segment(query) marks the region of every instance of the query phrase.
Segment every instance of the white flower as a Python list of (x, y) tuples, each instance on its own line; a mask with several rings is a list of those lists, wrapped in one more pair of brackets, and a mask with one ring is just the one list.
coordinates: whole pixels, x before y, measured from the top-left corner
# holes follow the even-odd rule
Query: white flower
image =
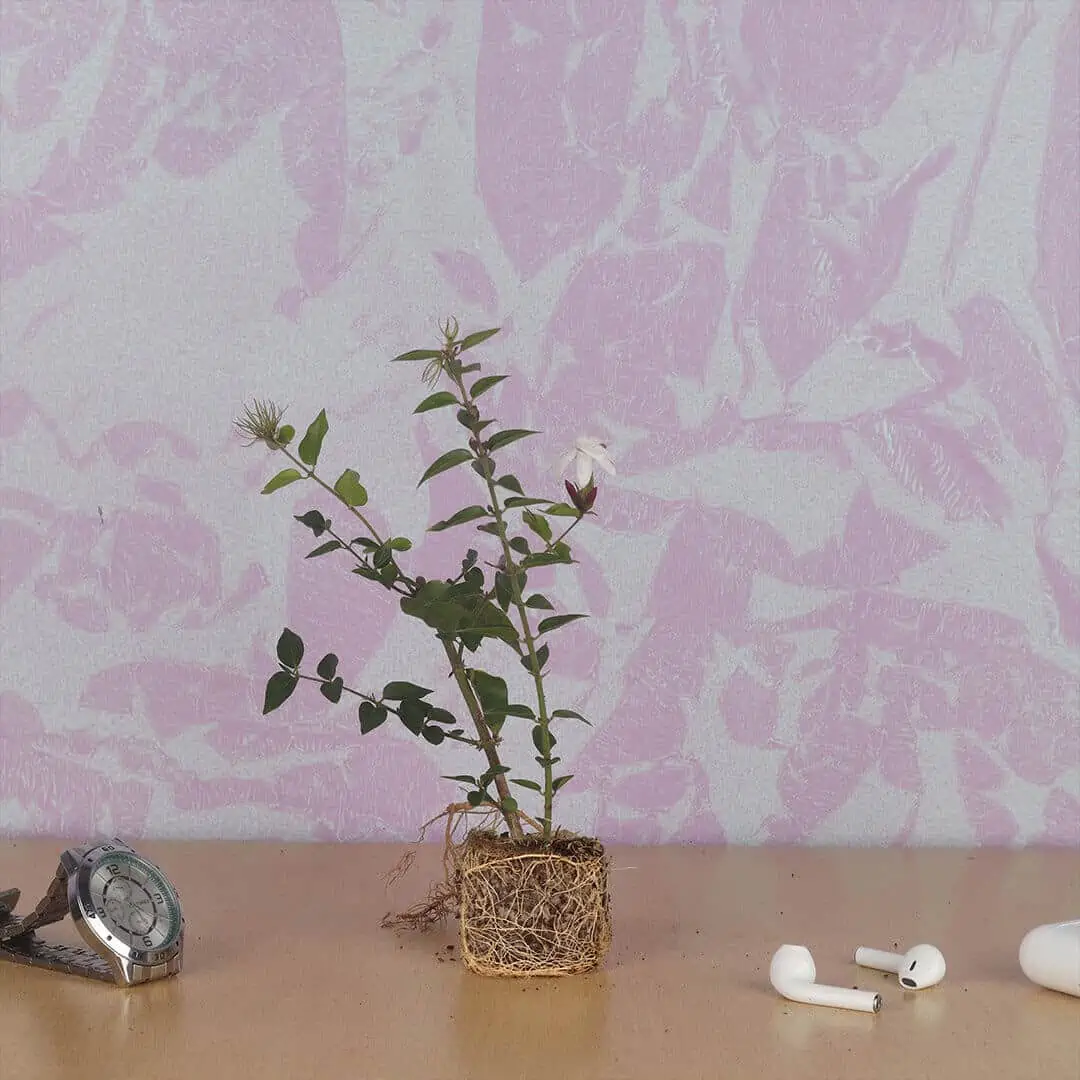
[(607, 450), (606, 444), (593, 437), (581, 436), (576, 439), (572, 448), (568, 450), (560, 457), (557, 470), (560, 475), (564, 475), (573, 467), (575, 486), (580, 490), (586, 488), (592, 480), (596, 465), (612, 476), (616, 474), (615, 466)]

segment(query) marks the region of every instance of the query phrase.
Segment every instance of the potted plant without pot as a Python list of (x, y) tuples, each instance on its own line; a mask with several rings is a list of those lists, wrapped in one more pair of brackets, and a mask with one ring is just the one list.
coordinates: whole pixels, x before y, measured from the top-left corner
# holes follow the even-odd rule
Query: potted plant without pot
[[(555, 825), (555, 796), (573, 777), (558, 774), (556, 725), (586, 720), (574, 710), (552, 707), (546, 685), (553, 633), (586, 615), (559, 611), (547, 596), (528, 587), (531, 570), (574, 563), (568, 536), (593, 510), (598, 494), (595, 469), (616, 472), (604, 444), (593, 438), (578, 439), (559, 461), (569, 501), (529, 495), (515, 476), (496, 467), (501, 450), (538, 432), (500, 427), (485, 415), (479, 399), (507, 376), (480, 374), (481, 364), (464, 355), (497, 333), (498, 328), (460, 336), (456, 319), (446, 322), (438, 348), (412, 350), (394, 358), (394, 362), (423, 363), (423, 380), (431, 392), (414, 408), (416, 414), (452, 409), (465, 443), (438, 456), (422, 474), (418, 487), (464, 464), (477, 476), (482, 499), (429, 526), (432, 532), (469, 526), (489, 554), (468, 547), (455, 577), (430, 579), (405, 568), (410, 540), (375, 528), (365, 511), (369, 497), (357, 470), (346, 469), (331, 483), (315, 471), (329, 424), (323, 409), (294, 448), (296, 433), (275, 404), (255, 400), (235, 423), (250, 443), (260, 443), (289, 461), (262, 489), (266, 495), (301, 481), (313, 483), (335, 499), (349, 519), (346, 528), (314, 508), (295, 518), (321, 541), (307, 557), (334, 556), (430, 629), (449, 668), (448, 681), (468, 720), (460, 724), (440, 693), (412, 681), (394, 680), (376, 694), (344, 685), (335, 653), (326, 653), (311, 670), (304, 666), (305, 646), (299, 635), (286, 627), (277, 641), (278, 670), (268, 677), (263, 714), (279, 708), (303, 682), (313, 682), (330, 702), (357, 698), (359, 731), (369, 735), (393, 716), (413, 735), (436, 745), (458, 743), (474, 748), (483, 764), (476, 774), (444, 777), (463, 786), (465, 796), (446, 809), (446, 875), (423, 903), (386, 921), (387, 925), (424, 928), (458, 914), (462, 957), (473, 972), (499, 976), (565, 975), (592, 970), (603, 961), (611, 941), (607, 854), (601, 841)], [(528, 724), (539, 772), (533, 777), (503, 763), (504, 725)], [(511, 701), (507, 681), (492, 669), (497, 658), (526, 670), (530, 702)], [(538, 802), (533, 816), (518, 804), (517, 791)]]

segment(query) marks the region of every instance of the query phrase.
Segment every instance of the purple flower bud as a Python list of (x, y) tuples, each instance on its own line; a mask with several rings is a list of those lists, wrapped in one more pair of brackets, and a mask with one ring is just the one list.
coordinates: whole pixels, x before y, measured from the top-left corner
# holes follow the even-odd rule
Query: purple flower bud
[(581, 495), (577, 487), (570, 481), (566, 479), (565, 484), (566, 490), (573, 505), (580, 513), (584, 512)]

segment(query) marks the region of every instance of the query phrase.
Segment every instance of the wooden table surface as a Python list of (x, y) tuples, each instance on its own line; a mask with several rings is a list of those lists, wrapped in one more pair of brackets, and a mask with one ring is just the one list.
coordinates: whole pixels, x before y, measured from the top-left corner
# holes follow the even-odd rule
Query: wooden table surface
[[(805, 1078), (1064, 1080), (1080, 1079), (1080, 999), (1034, 987), (1020, 973), (1016, 953), (1024, 932), (1037, 924), (1080, 917), (1080, 855), (1071, 851), (766, 849), (687, 847), (613, 848), (614, 946), (603, 968), (594, 974), (559, 980), (500, 981), (473, 976), (456, 960), (455, 925), (426, 935), (399, 936), (378, 926), (382, 914), (420, 897), (439, 868), (439, 849), (425, 846), (409, 876), (389, 893), (382, 878), (404, 849), (395, 846), (201, 842), (146, 842), (135, 846), (162, 865), (181, 893), (188, 924), (185, 969), (179, 978), (131, 990), (0, 963), (0, 1076), (5, 1080), (122, 1080), (337, 1080), (760, 1080)], [(878, 1015), (796, 1005), (776, 996), (768, 984), (769, 957), (782, 942), (808, 945), (822, 982), (879, 990), (885, 1003)], [(945, 953), (949, 971), (942, 985), (917, 993), (900, 992), (893, 977), (857, 968), (850, 959), (856, 945), (887, 948), (934, 943)], [(25, 911), (52, 878), (63, 841), (0, 841), (0, 887), (19, 886)], [(78, 942), (69, 920), (42, 933), (52, 941)]]

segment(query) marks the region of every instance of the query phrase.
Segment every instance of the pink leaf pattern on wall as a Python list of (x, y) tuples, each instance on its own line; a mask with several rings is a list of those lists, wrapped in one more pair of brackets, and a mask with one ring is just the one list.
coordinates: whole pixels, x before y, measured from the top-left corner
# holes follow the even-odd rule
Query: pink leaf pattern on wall
[(677, 245), (634, 253), (604, 252), (584, 264), (567, 287), (548, 327), (548, 350), (570, 347), (576, 360), (556, 376), (555, 384), (545, 398), (556, 431), (571, 437), (575, 426), (586, 422), (603, 408), (617, 420), (664, 431), (674, 426), (676, 403), (667, 377), (676, 373), (689, 378), (700, 378), (726, 301), (727, 287), (723, 250), (719, 247)]
[[(1080, 575), (1076, 465), (1080, 436), (1080, 6), (1073, 0), (978, 6), (967, 0), (726, 0), (710, 5), (484, 0), (483, 4), (100, 0), (56, 14), (33, 2), (0, 5), (6, 77), (0, 102), (0, 327), (5, 349), (0, 385), (0, 832), (404, 840), (456, 795), (440, 774), (473, 770), (391, 724), (363, 738), (348, 700), (334, 706), (307, 683), (273, 716), (260, 711), (281, 627), (302, 632), (312, 661), (331, 650), (358, 689), (409, 677), (460, 714), (435, 643), (335, 555), (305, 560), (317, 541), (290, 517), (314, 507), (345, 520), (310, 484), (260, 498), (267, 462), (240, 448), (229, 425), (245, 399), (275, 396), (301, 416), (333, 413), (320, 470), (360, 469), (377, 527), (414, 540), (403, 560), (414, 572), (452, 576), (483, 533), (425, 529), (483, 494), (466, 468), (415, 489), (420, 470), (452, 443), (452, 411), (409, 416), (424, 387), (392, 354), (429, 342), (443, 316), (502, 329), (481, 356), (508, 379), (483, 399), (502, 422), (544, 432), (507, 449), (504, 465), (531, 490), (559, 492), (550, 467), (564, 443), (584, 433), (606, 440), (618, 462), (575, 546), (576, 565), (530, 573), (530, 586), (591, 617), (552, 634), (552, 697), (594, 722), (559, 729), (570, 825), (615, 841), (1080, 844)], [(507, 721), (508, 746), (528, 745), (527, 727)]]
[(611, 156), (633, 89), (633, 68), (642, 41), (644, 5), (638, 2), (584, 9), (563, 0), (540, 6), (528, 0), (486, 0), (476, 74), (477, 86), (476, 124), (478, 180), (492, 222), (517, 271), (530, 278), (550, 259), (589, 237), (617, 204), (623, 187), (618, 164)]
[(1076, 648), (1080, 648), (1080, 575), (1069, 569), (1053, 551), (1041, 525), (1037, 530), (1035, 542), (1035, 553), (1044, 575), (1049, 596), (1056, 608), (1060, 633), (1063, 639)]
[(148, 170), (150, 158), (181, 178), (206, 178), (240, 152), (268, 116), (281, 118), (281, 165), (297, 196), (312, 212), (299, 224), (293, 246), (301, 283), (284, 292), (278, 303), (284, 313), (295, 316), (303, 297), (321, 294), (345, 269), (339, 250), (345, 210), (345, 71), (337, 12), (329, 0), (316, 0), (301, 7), (281, 1), (267, 5), (165, 3), (150, 11), (138, 3), (81, 5), (76, 21), (10, 16), (16, 56), (21, 57), (16, 116), (24, 127), (39, 128), (56, 110), (61, 88), (57, 83), (104, 45), (107, 22), (118, 21), (116, 36), (108, 42), (107, 73), (97, 99), (79, 103), (79, 138), (59, 138), (18, 211), (7, 195), (4, 215), (14, 227), (5, 231), (3, 276), (16, 278), (59, 256), (80, 235), (62, 224), (65, 217), (116, 207), (131, 197), (133, 184)]
[(487, 315), (495, 316), (498, 304), (496, 289), (481, 260), (474, 254), (464, 251), (439, 251), (434, 254), (434, 258), (447, 280), (456, 290), (466, 304), (479, 306)]
[(1080, 220), (1074, 209), (1080, 202), (1080, 4), (1074, 4), (1060, 31), (1053, 75), (1049, 124), (1036, 209), (1037, 266), (1034, 283), (1035, 295), (1059, 362), (1061, 374), (1076, 399), (1080, 401)]
[(1050, 475), (1055, 472), (1063, 455), (1066, 436), (1058, 395), (1033, 341), (1020, 331), (1010, 313), (998, 299), (987, 296), (974, 296), (967, 301), (953, 314), (963, 338), (963, 361), (976, 385), (996, 411), (1001, 428), (1022, 455), (1039, 462)]
[[(744, 336), (751, 327), (760, 338), (783, 385), (794, 385), (841, 335), (851, 329), (888, 291), (895, 279), (907, 246), (919, 192), (946, 169), (954, 154), (951, 147), (932, 152), (903, 176), (891, 182), (870, 181), (869, 176), (848, 176), (849, 166), (843, 154), (816, 160), (807, 144), (802, 140), (784, 149), (765, 208), (749, 270), (738, 297), (735, 322)], [(786, 273), (777, 280), (774, 267), (783, 261)]]
[(973, 451), (961, 433), (949, 425), (926, 414), (887, 413), (861, 423), (863, 436), (899, 485), (918, 498), (938, 505), (950, 521), (982, 518), (1000, 524), (1010, 509), (1011, 501), (999, 482)]

